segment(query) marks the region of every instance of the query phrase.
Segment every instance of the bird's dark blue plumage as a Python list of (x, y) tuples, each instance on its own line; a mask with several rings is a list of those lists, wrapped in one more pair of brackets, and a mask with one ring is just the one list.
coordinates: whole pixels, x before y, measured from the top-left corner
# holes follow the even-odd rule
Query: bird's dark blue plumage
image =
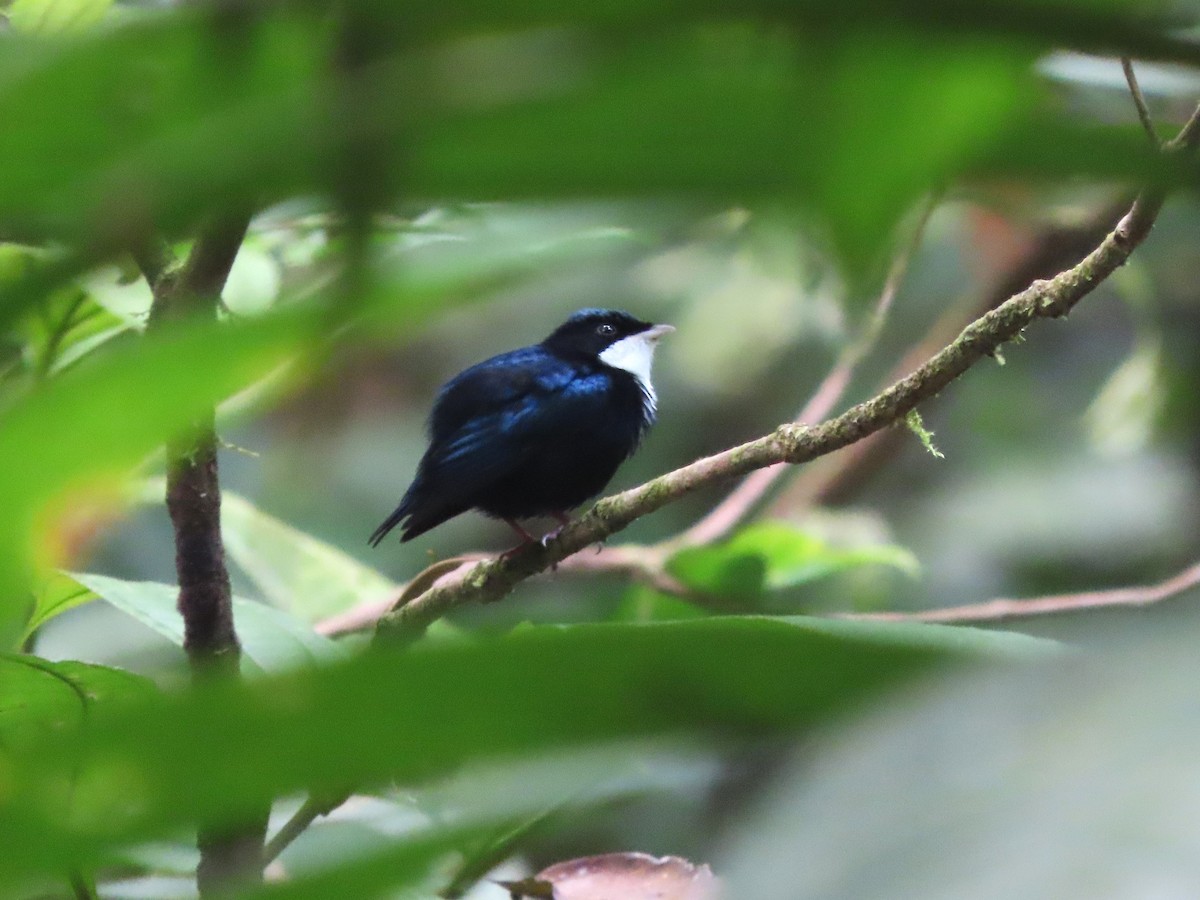
[(656, 397), (650, 382), (650, 364), (656, 342), (671, 326), (655, 326), (621, 312), (588, 308), (576, 313), (541, 343), (495, 356), (458, 374), (440, 389), (429, 422), (429, 446), (418, 466), (417, 475), (395, 511), (374, 532), (369, 541), (375, 546), (394, 528), (401, 525), (404, 542), (468, 510), (475, 509), (514, 524), (517, 519), (548, 515), (560, 516), (599, 493), (655, 420)]

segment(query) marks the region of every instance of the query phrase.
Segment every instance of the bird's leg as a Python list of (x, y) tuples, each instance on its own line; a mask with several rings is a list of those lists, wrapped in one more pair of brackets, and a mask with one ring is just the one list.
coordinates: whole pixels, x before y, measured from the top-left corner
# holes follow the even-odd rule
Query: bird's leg
[(535, 538), (514, 519), (504, 518), (503, 521), (520, 537), (520, 543), (501, 554), (502, 559), (508, 558), (528, 545), (538, 543), (537, 539)]
[(537, 540), (514, 519), (505, 518), (503, 521), (520, 537), (522, 544), (529, 543), (533, 543)]

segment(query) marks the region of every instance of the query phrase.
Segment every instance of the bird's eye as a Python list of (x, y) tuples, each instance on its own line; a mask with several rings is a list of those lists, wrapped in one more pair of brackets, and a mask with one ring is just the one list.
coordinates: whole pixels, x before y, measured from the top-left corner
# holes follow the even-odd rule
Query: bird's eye
[(603, 336), (610, 336), (616, 333), (616, 328), (611, 324), (606, 323), (598, 326), (596, 330), (596, 334)]

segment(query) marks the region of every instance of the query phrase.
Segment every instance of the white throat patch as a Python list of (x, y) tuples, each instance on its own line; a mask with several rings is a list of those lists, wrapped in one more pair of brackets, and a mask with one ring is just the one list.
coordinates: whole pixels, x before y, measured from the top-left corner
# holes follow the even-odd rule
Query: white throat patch
[(628, 372), (636, 378), (646, 398), (646, 405), (649, 413), (653, 415), (656, 409), (657, 398), (651, 380), (651, 369), (654, 352), (661, 334), (653, 330), (626, 337), (612, 344), (599, 355), (599, 359), (606, 365)]

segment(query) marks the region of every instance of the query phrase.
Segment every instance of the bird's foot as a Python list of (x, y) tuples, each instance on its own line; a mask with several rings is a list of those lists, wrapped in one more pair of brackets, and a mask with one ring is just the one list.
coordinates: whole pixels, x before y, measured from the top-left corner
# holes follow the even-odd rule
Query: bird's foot
[[(538, 542), (543, 549), (548, 548), (550, 544), (558, 535), (562, 529), (561, 527), (543, 535)], [(553, 561), (550, 565), (550, 572), (557, 574), (558, 561)]]
[[(558, 528), (546, 533), (539, 538), (535, 538), (522, 526), (515, 520), (507, 518), (503, 520), (520, 538), (520, 543), (501, 554), (499, 558), (504, 561), (511, 558), (529, 546), (535, 544), (543, 548), (547, 548), (573, 520), (565, 513), (557, 512), (549, 514), (560, 524)], [(551, 571), (557, 571), (557, 562), (553, 562), (550, 567)]]
[(572, 523), (572, 519), (566, 513), (558, 512), (550, 514), (553, 519), (559, 523), (559, 527), (543, 535), (540, 540), (541, 546), (546, 547), (562, 533), (562, 531)]

